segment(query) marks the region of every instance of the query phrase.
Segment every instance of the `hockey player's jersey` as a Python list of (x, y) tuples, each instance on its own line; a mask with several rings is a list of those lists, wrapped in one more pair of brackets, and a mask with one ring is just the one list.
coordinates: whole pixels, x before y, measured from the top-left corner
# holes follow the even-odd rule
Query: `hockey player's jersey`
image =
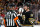
[[(30, 23), (31, 21), (29, 21), (31, 18), (34, 18), (33, 13), (31, 11), (28, 11), (28, 12), (23, 12), (23, 15), (26, 15), (24, 16), (25, 17), (25, 22), (23, 23), (31, 25), (31, 23)], [(33, 20), (33, 19), (32, 19)]]

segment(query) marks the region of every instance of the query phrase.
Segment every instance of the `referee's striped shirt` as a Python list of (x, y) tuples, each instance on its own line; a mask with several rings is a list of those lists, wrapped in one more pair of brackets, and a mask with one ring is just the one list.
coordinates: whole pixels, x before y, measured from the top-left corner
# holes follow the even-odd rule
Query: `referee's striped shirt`
[[(7, 14), (5, 16), (6, 22), (6, 26), (15, 26), (15, 23), (13, 19), (16, 17), (17, 17), (17, 13), (14, 11), (12, 12), (11, 11), (7, 12)], [(19, 26), (20, 26), (20, 22), (19, 19), (16, 21)]]

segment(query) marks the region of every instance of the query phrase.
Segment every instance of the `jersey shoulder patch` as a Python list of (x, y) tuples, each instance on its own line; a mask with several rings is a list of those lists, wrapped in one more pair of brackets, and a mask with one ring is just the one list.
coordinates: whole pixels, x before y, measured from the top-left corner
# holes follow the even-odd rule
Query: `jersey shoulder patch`
[(33, 17), (33, 14), (30, 14), (30, 17)]

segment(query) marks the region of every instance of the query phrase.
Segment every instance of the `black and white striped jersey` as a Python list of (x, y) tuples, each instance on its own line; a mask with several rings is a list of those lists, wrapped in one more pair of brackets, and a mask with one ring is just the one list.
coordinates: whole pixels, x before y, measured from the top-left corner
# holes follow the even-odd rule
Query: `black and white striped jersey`
[[(6, 12), (8, 13), (5, 15), (6, 22), (6, 26), (16, 26), (14, 19), (16, 16), (17, 18), (17, 14), (14, 10), (14, 12), (8, 11), (10, 12)], [(20, 22), (18, 18), (16, 21), (19, 26), (20, 24)]]

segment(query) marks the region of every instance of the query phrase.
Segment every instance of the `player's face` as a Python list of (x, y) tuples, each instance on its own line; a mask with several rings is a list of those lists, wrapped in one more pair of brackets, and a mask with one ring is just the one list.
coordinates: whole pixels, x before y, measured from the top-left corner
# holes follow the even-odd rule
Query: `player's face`
[(27, 10), (27, 6), (24, 6), (24, 9)]

